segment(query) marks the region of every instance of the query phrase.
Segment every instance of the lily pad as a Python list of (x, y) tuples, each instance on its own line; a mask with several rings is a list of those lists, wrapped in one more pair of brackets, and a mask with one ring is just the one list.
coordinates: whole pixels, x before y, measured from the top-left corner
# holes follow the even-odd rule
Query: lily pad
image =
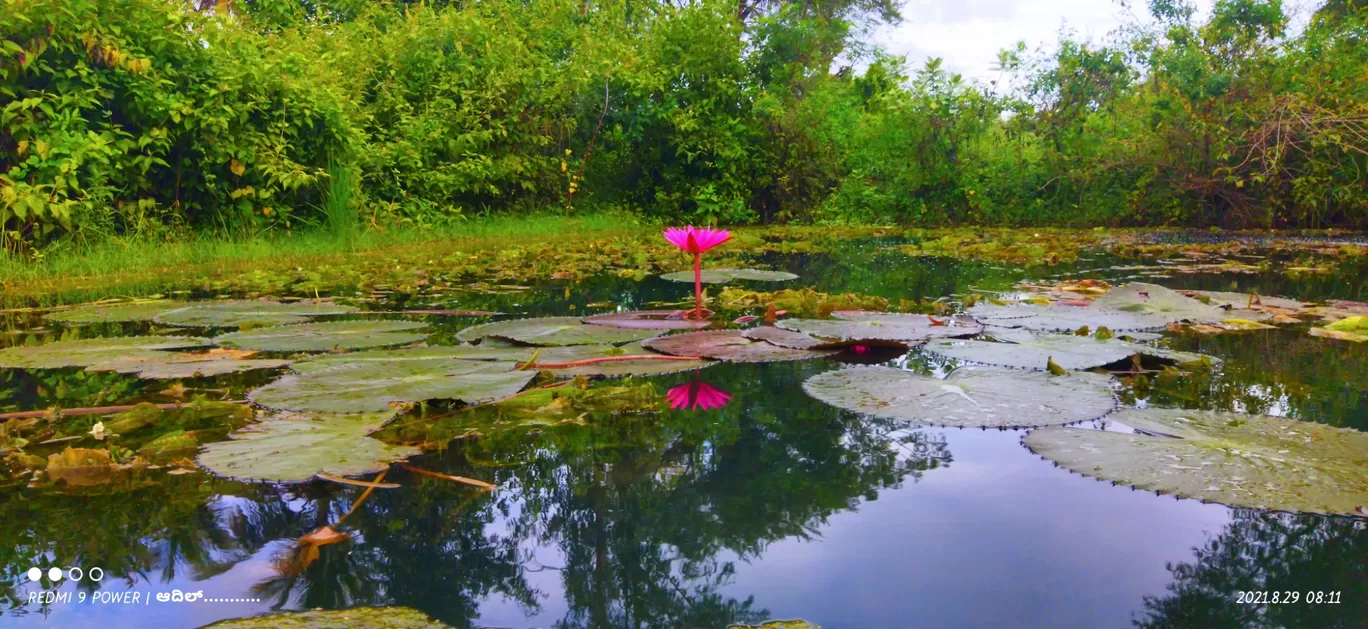
[(407, 607), (361, 607), (327, 611), (320, 610), (280, 613), (221, 621), (206, 626), (201, 629), (334, 629), (342, 627), (358, 629), (448, 629), (448, 625), (429, 619), (426, 614)]
[(427, 327), (427, 323), (402, 321), (341, 321), (333, 322), (275, 326), (225, 334), (214, 338), (215, 343), (223, 346), (271, 352), (310, 352), (357, 349), (405, 345), (426, 339), (426, 333), (412, 331)]
[(633, 329), (663, 330), (703, 329), (711, 325), (711, 321), (705, 320), (691, 320), (675, 316), (682, 311), (662, 310), (653, 310), (649, 311), (639, 311), (617, 312), (585, 317), (583, 323)]
[(1316, 337), (1353, 342), (1368, 342), (1368, 334), (1363, 334), (1352, 332), (1331, 329), (1327, 327), (1314, 327), (1309, 330), (1309, 334)]
[(416, 360), (412, 361), (372, 361), (347, 364), (296, 375), (288, 375), (248, 394), (253, 403), (272, 409), (305, 412), (338, 413), (367, 413), (389, 411), (397, 404), (416, 403), (431, 400), (459, 400), (470, 405), (497, 400), (516, 394), (537, 374), (533, 370), (516, 371), (512, 362)]
[[(547, 368), (557, 377), (574, 377), (578, 376), (611, 378), (658, 375), (700, 369), (716, 363), (706, 360), (666, 360), (648, 358), (637, 360), (619, 360), (564, 367)], [(541, 369), (540, 365), (573, 362), (602, 357), (655, 356), (660, 355), (646, 348), (640, 343), (632, 343), (621, 347), (611, 346), (577, 346), (573, 348), (549, 348), (537, 355), (537, 369)], [(581, 358), (561, 358), (549, 350), (563, 349), (596, 348), (601, 348), (601, 356), (588, 356)]]
[(1233, 292), (1190, 290), (1192, 291), (1180, 291), (1200, 301), (1204, 300), (1210, 305), (1229, 310), (1246, 310), (1267, 307), (1292, 311), (1299, 311), (1305, 307), (1304, 303), (1297, 300), (1278, 297), (1272, 297), (1259, 295), (1256, 299), (1254, 294)]
[(357, 312), (357, 308), (333, 303), (308, 301), (292, 302), (282, 302), (258, 300), (223, 300), (173, 310), (153, 317), (153, 321), (159, 324), (182, 327), (204, 327), (229, 328), (247, 325), (274, 325), (304, 323), (312, 316), (345, 314)]
[(804, 333), (768, 325), (748, 329), (742, 332), (743, 336), (750, 339), (764, 341), (777, 346), (794, 349), (829, 349), (840, 346), (840, 344), (821, 340)]
[(87, 367), (87, 371), (108, 371), (135, 374), (144, 379), (170, 379), (208, 377), (262, 369), (276, 369), (289, 366), (290, 360), (251, 359), (247, 357), (255, 353), (236, 350), (214, 349), (207, 352), (182, 354), (165, 352), (156, 352), (120, 357), (96, 363)]
[(1162, 329), (1170, 322), (1167, 317), (1154, 314), (1110, 311), (1091, 307), (1059, 305), (1038, 305), (1023, 303), (1012, 303), (1005, 305), (983, 303), (970, 308), (967, 313), (988, 326), (1016, 328), (1045, 332), (1070, 332), (1086, 326), (1092, 329), (1105, 327), (1115, 332), (1131, 332)]
[(830, 405), (852, 411), (924, 424), (963, 427), (1008, 428), (1070, 424), (1099, 418), (1114, 409), (1115, 399), (1105, 384), (1110, 379), (1096, 374), (1076, 373), (1064, 376), (1048, 376), (1041, 373), (993, 369), (971, 370), (960, 369), (941, 379), (887, 367), (853, 367), (817, 374), (802, 385), (808, 394)]
[(418, 448), (388, 444), (367, 436), (393, 417), (393, 411), (376, 413), (330, 414), (278, 414), (230, 434), (231, 439), (207, 445), (197, 459), (200, 466), (217, 475), (232, 478), (287, 482), (302, 482), (321, 474), (351, 476), (384, 470), (390, 463), (419, 453)]
[(1368, 505), (1368, 434), (1315, 423), (1226, 412), (1193, 411), (1178, 409), (1151, 408), (1122, 410), (1109, 419), (1141, 431), (1134, 434), (1074, 428), (1055, 428), (1033, 431), (1023, 441), (1034, 452), (1080, 474), (1152, 491), (1243, 507), (1336, 514), (1359, 515), (1363, 505)]
[(808, 359), (828, 356), (836, 352), (788, 348), (746, 338), (739, 329), (695, 332), (660, 337), (641, 343), (645, 347), (668, 355), (698, 358), (707, 358), (737, 362), (765, 362)]
[(858, 343), (876, 344), (893, 343), (908, 345), (917, 344), (936, 338), (968, 336), (981, 332), (984, 328), (978, 321), (965, 317), (949, 317), (937, 319), (928, 315), (911, 314), (857, 312), (841, 312), (838, 319), (788, 319), (777, 321), (776, 326), (785, 329), (804, 333), (814, 337), (839, 341), (845, 344)]
[(48, 321), (79, 324), (150, 321), (158, 315), (190, 306), (192, 302), (173, 300), (142, 300), (108, 304), (91, 304), (49, 314), (44, 317)]
[(1186, 321), (1193, 322), (1210, 322), (1219, 321), (1230, 316), (1225, 310), (1217, 306), (1206, 304), (1159, 285), (1140, 282), (1133, 282), (1115, 288), (1095, 300), (1089, 308), (1104, 311), (1151, 314), (1163, 317), (1170, 322)]
[(1202, 359), (1203, 355), (1162, 349), (1115, 339), (1103, 340), (1072, 335), (1039, 335), (1015, 330), (1016, 334), (995, 333), (993, 337), (1010, 342), (995, 342), (972, 340), (939, 339), (929, 343), (924, 347), (927, 351), (953, 359), (1013, 368), (1043, 370), (1051, 359), (1062, 368), (1075, 370), (1086, 370), (1123, 361), (1135, 355), (1148, 355), (1176, 362), (1185, 362)]
[(466, 342), (475, 342), (487, 337), (499, 338), (529, 345), (556, 346), (623, 343), (642, 340), (658, 335), (659, 331), (586, 324), (579, 317), (546, 317), (493, 322), (464, 329), (456, 334), (459, 339)]
[(127, 337), (96, 338), (72, 341), (61, 341), (33, 346), (17, 346), (0, 350), (0, 368), (46, 369), (85, 366), (129, 356), (146, 357), (156, 357), (155, 352), (206, 346), (212, 344), (207, 338), (171, 336), (140, 336)]
[[(764, 281), (789, 281), (800, 277), (790, 272), (753, 269), (716, 268), (702, 270), (702, 283), (721, 284), (737, 280)], [(695, 275), (693, 270), (663, 274), (659, 277), (666, 280), (691, 283), (695, 281)]]

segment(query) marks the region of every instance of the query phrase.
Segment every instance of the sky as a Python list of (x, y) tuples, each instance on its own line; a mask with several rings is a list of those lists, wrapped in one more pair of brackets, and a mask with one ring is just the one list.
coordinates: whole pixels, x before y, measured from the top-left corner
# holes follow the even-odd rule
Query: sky
[[(985, 82), (996, 78), (997, 73), (991, 70), (1000, 49), (1012, 47), (1019, 40), (1025, 40), (1029, 49), (1034, 51), (1043, 44), (1052, 48), (1062, 27), (1066, 27), (1084, 37), (1097, 41), (1102, 40), (1112, 30), (1124, 24), (1148, 18), (1146, 0), (1133, 0), (1129, 11), (1113, 0), (901, 0), (902, 24), (892, 27), (881, 27), (875, 33), (875, 41), (891, 53), (906, 56), (912, 69), (920, 68), (928, 57), (942, 57), (948, 69)], [(1215, 0), (1196, 0), (1200, 11), (1207, 12)]]

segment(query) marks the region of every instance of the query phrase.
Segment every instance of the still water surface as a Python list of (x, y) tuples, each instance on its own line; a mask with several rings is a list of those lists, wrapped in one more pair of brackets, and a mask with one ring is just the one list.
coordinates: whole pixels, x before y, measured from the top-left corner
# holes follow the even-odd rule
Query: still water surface
[[(914, 427), (837, 410), (803, 394), (801, 381), (850, 359), (941, 373), (956, 365), (914, 351), (908, 355), (712, 367), (699, 372), (656, 378), (661, 390), (699, 379), (733, 396), (724, 409), (666, 412), (647, 418), (599, 417), (574, 429), (456, 441), (413, 462), (424, 469), (494, 481), (500, 488), (489, 494), (393, 469), (386, 479), (403, 487), (375, 492), (347, 522), (358, 533), (351, 542), (321, 547), (320, 557), (299, 575), (282, 574), (277, 559), (293, 540), (347, 511), (361, 489), (321, 484), (284, 488), (171, 475), (132, 490), (93, 489), (81, 494), (6, 490), (0, 501), (5, 598), (0, 627), (180, 628), (275, 610), (383, 605), (413, 606), (454, 627), (716, 627), (798, 617), (830, 629), (1037, 627), (1089, 629), (1131, 627), (1368, 627), (1368, 530), (1363, 520), (1258, 512), (1148, 494), (1074, 475), (1033, 455), (1018, 443), (1023, 433)], [(1170, 334), (1160, 343), (1225, 359), (1215, 374), (1148, 391), (1120, 390), (1124, 404), (1244, 410), (1368, 430), (1368, 347), (1309, 337), (1304, 327), (1197, 339)], [(910, 259), (870, 241), (849, 243), (832, 253), (771, 257), (763, 261), (799, 274), (797, 285), (915, 300), (980, 290), (1005, 290), (1023, 278), (1094, 277), (1119, 282), (1135, 275), (1101, 253), (1072, 266), (1026, 268), (942, 259)], [(582, 314), (601, 301), (634, 310), (651, 301), (683, 299), (689, 288), (660, 280), (599, 279), (520, 293), (464, 296), (443, 306), (499, 310), (528, 316)], [(1250, 291), (1306, 299), (1368, 299), (1363, 264), (1349, 262), (1332, 275), (1295, 279), (1280, 275), (1138, 277), (1174, 287)], [(105, 569), (103, 583), (46, 585), (55, 592), (186, 591), (259, 602), (160, 604), (29, 603), (28, 567), (53, 563)], [(1342, 603), (1253, 606), (1237, 603), (1237, 592), (1249, 590), (1340, 591)], [(10, 408), (49, 406), (33, 374), (3, 374)], [(449, 342), (471, 319), (433, 318), (437, 342)], [(224, 381), (229, 390), (251, 383)]]

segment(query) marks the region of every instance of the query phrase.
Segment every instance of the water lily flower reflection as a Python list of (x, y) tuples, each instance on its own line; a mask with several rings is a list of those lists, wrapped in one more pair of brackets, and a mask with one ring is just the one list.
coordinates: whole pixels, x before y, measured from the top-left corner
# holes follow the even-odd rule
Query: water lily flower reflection
[(732, 396), (700, 380), (696, 380), (687, 384), (676, 387), (667, 392), (667, 398), (672, 409), (696, 410), (712, 410), (726, 406)]
[(701, 257), (702, 253), (729, 240), (731, 236), (727, 230), (715, 229), (711, 227), (697, 228), (690, 225), (684, 228), (668, 228), (663, 233), (664, 237), (671, 243), (689, 253), (694, 255), (696, 306), (693, 314), (695, 320), (703, 320), (701, 275)]

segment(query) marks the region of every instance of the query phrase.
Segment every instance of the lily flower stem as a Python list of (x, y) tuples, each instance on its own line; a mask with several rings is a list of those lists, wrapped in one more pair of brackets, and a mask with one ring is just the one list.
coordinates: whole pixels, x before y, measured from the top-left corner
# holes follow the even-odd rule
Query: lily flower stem
[(696, 320), (703, 320), (702, 312), (703, 308), (702, 299), (701, 276), (701, 253), (694, 253), (695, 261), (695, 283), (696, 305), (694, 316)]

